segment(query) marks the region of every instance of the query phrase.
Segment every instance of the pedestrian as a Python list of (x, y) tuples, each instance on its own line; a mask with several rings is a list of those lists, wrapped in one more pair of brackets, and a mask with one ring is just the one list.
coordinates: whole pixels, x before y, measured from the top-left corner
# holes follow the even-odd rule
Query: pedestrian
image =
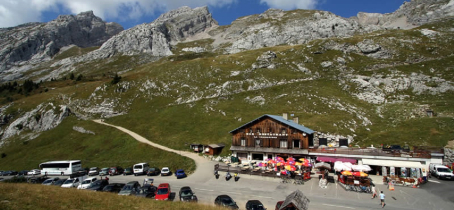
[(374, 199), (377, 195), (377, 194), (376, 190), (375, 185), (374, 186), (373, 184), (371, 189), (373, 196), (372, 194), (372, 199)]
[(379, 196), (380, 196), (382, 208), (384, 208), (385, 204), (386, 206), (385, 201), (385, 195), (382, 190), (380, 194)]

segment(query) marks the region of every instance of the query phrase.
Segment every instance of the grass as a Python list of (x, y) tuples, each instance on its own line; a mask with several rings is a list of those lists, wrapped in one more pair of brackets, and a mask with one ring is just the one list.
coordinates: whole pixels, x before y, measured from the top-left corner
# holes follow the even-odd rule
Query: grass
[[(8, 146), (0, 148), (0, 153), (4, 153), (8, 155), (0, 160), (0, 164), (3, 170), (19, 170), (37, 168), (40, 163), (52, 160), (81, 160), (83, 167), (108, 167), (118, 165), (125, 167), (132, 167), (132, 165), (141, 162), (147, 162), (152, 166), (161, 168), (165, 166), (169, 167), (173, 170), (181, 168), (191, 174), (195, 169), (195, 164), (193, 160), (176, 154), (160, 150), (137, 141), (128, 135), (116, 129), (102, 125), (89, 121), (78, 120), (75, 116), (71, 116), (56, 128), (42, 133), (37, 139), (32, 140), (28, 140), (17, 137), (10, 142)], [(83, 134), (73, 130), (73, 126), (77, 126), (95, 132), (95, 135), (89, 134)]]
[(105, 210), (141, 209), (147, 209), (162, 210), (167, 209), (184, 210), (197, 209), (201, 210), (224, 209), (224, 208), (194, 203), (182, 202), (166, 202), (132, 196), (121, 196), (111, 193), (91, 192), (84, 190), (78, 190), (73, 188), (69, 189), (64, 189), (60, 187), (26, 184), (0, 184), (0, 190), (1, 194), (0, 203), (0, 209), (5, 210), (18, 210), (31, 209), (35, 210), (48, 209), (73, 209), (86, 210), (90, 209)]
[(77, 56), (79, 56), (90, 52), (96, 50), (100, 48), (99, 46), (89, 47), (85, 48), (81, 48), (77, 46), (74, 46), (58, 54), (53, 58), (57, 60), (62, 60), (66, 58)]
[[(142, 61), (140, 56), (117, 56), (104, 60), (80, 65), (78, 71), (90, 71), (92, 76), (124, 71), (121, 82), (130, 83), (131, 88), (120, 93), (114, 91), (123, 84), (108, 85), (105, 92), (99, 91), (95, 94), (102, 98), (90, 100), (86, 103), (99, 104), (106, 98), (118, 100), (117, 111), (127, 111), (126, 115), (109, 118), (107, 122), (127, 128), (157, 143), (179, 150), (189, 150), (190, 143), (226, 143), (222, 156), (229, 154), (231, 139), (230, 131), (264, 114), (280, 115), (285, 111), (298, 117), (301, 124), (320, 132), (354, 137), (355, 143), (364, 146), (384, 144), (398, 144), (442, 146), (452, 139), (454, 122), (454, 96), (451, 91), (434, 95), (427, 93), (417, 95), (410, 89), (386, 95), (390, 103), (375, 105), (358, 99), (352, 94), (363, 91), (347, 77), (358, 75), (367, 76), (388, 75), (394, 72), (406, 76), (416, 73), (452, 81), (454, 77), (452, 53), (454, 41), (450, 38), (453, 32), (443, 31), (447, 39), (429, 39), (423, 36), (418, 29), (408, 30), (388, 30), (341, 39), (337, 38), (311, 41), (308, 45), (271, 47), (228, 55), (209, 53), (185, 53), (168, 57), (149, 63)], [(0, 164), (10, 167), (31, 168), (43, 160), (65, 158), (66, 150), (60, 148), (61, 144), (70, 145), (75, 155), (66, 158), (84, 159), (86, 166), (99, 166), (103, 164), (128, 164), (142, 161), (145, 156), (149, 162), (159, 160), (156, 165), (173, 167), (184, 166), (189, 171), (193, 170), (193, 163), (183, 159), (174, 164), (171, 159), (162, 159), (166, 154), (136, 142), (123, 134), (111, 129), (72, 117), (54, 130), (45, 132), (25, 145), (20, 137), (0, 150), (8, 154), (9, 161), (0, 160)], [(77, 83), (62, 81), (46, 84), (49, 89), (48, 93), (38, 94), (18, 100), (7, 112), (17, 115), (33, 108), (38, 104), (49, 101), (61, 105), (60, 93), (74, 100), (88, 98), (95, 88), (111, 82), (103, 76), (100, 80)], [(324, 47), (330, 41), (354, 45), (365, 39), (372, 39), (396, 55), (388, 59), (374, 59), (361, 54), (347, 53), (335, 50), (329, 50)], [(251, 69), (257, 57), (270, 50), (277, 54), (276, 69)], [(414, 114), (415, 110), (426, 103), (438, 115), (431, 118)], [(95, 136), (80, 134), (71, 129), (75, 124), (97, 132)], [(211, 39), (180, 44), (175, 50), (185, 47), (211, 44)], [(453, 22), (446, 20), (430, 27), (445, 29)], [(404, 64), (409, 58), (419, 53), (424, 60)], [(146, 90), (141, 86), (146, 81), (153, 82), (157, 86)], [(408, 95), (405, 102), (390, 101), (400, 95)], [(343, 67), (336, 61), (337, 57), (344, 57), (348, 63)], [(325, 61), (333, 61), (333, 66), (323, 69), (320, 64)], [(310, 69), (311, 74), (298, 71), (298, 64)], [(250, 102), (256, 97), (264, 98), (263, 104)], [(296, 15), (309, 15), (306, 11), (296, 11)], [(399, 40), (419, 40), (415, 44)], [(427, 82), (430, 87), (437, 87), (437, 83)], [(286, 16), (292, 16), (295, 12), (287, 12)], [(376, 67), (386, 63), (389, 67)], [(232, 77), (234, 70), (240, 74)], [(33, 157), (45, 157), (37, 161)], [(176, 101), (190, 101), (182, 104)], [(312, 53), (321, 50), (322, 54)], [(113, 153), (113, 158), (106, 155)], [(29, 156), (36, 152), (37, 156)]]

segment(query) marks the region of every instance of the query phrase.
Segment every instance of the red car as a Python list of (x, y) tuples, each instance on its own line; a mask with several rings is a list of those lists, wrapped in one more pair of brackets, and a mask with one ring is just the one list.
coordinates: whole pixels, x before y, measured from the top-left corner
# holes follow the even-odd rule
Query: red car
[(158, 200), (169, 200), (170, 195), (171, 193), (171, 189), (169, 184), (167, 183), (163, 183), (158, 186), (156, 196), (155, 194), (155, 199)]
[(284, 201), (278, 201), (276, 204), (275, 210), (279, 210), (282, 205)]

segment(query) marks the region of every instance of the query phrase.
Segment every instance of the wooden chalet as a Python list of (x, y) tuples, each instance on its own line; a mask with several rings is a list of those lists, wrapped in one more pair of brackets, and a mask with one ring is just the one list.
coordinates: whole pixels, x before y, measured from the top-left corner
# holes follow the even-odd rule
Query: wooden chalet
[(299, 158), (307, 156), (309, 147), (313, 145), (313, 137), (314, 131), (302, 125), (298, 124), (298, 118), (294, 118), (293, 120), (288, 120), (285, 112), (283, 116), (269, 115), (264, 115), (231, 131), (232, 137), (232, 145), (230, 149), (232, 151), (232, 155), (243, 161), (247, 161), (256, 160), (261, 161), (274, 158), (278, 156), (285, 158), (290, 157)]

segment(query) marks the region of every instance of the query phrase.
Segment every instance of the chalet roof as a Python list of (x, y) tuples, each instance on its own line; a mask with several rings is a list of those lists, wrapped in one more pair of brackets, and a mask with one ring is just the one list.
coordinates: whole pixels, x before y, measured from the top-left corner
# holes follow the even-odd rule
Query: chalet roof
[(280, 208), (280, 210), (285, 208), (286, 207), (290, 204), (292, 204), (299, 210), (307, 210), (310, 201), (300, 190), (296, 190), (286, 197), (285, 201), (283, 203)]
[(273, 153), (292, 154), (309, 154), (307, 149), (290, 149), (278, 148), (258, 147), (251, 147), (235, 146), (231, 146), (230, 149), (230, 151), (237, 151), (258, 152)]
[(314, 131), (302, 125), (296, 123), (291, 120), (285, 120), (282, 116), (270, 115), (266, 114), (249, 122), (229, 132), (232, 133), (240, 129), (257, 121), (265, 117), (268, 117), (287, 125), (293, 128), (301, 131), (308, 134), (313, 134), (314, 132)]

